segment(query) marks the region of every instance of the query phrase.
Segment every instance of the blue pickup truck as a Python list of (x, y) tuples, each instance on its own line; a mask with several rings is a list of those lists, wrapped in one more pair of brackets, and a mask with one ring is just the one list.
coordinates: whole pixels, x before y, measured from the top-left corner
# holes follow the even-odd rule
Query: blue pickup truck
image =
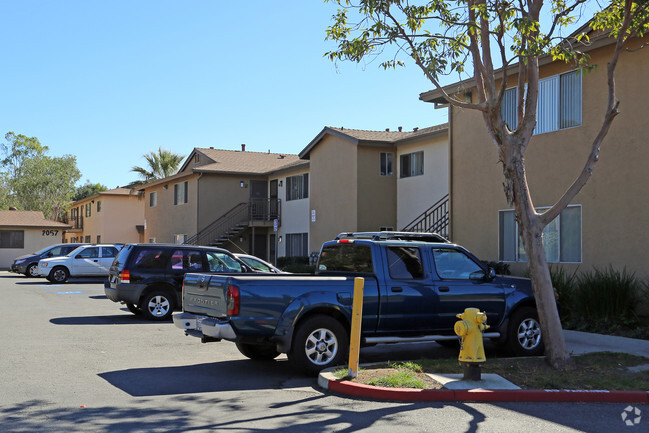
[(529, 279), (497, 276), (494, 271), (461, 246), (450, 243), (436, 234), (420, 233), (378, 232), (374, 233), (345, 233), (322, 245), (317, 267), (317, 275), (283, 274), (229, 275), (187, 274), (184, 281), (183, 296), (183, 312), (173, 315), (173, 322), (188, 335), (200, 337), (203, 342), (226, 340), (235, 342), (240, 352), (251, 359), (273, 359), (281, 353), (287, 353), (290, 363), (309, 374), (344, 363), (348, 348), (354, 277), (365, 278), (362, 323), (362, 344), (433, 341), (452, 344), (458, 342), (453, 330), (457, 314), (471, 306), (486, 312), (490, 328), (483, 336), (502, 342), (514, 355), (540, 355), (544, 349), (538, 317)]

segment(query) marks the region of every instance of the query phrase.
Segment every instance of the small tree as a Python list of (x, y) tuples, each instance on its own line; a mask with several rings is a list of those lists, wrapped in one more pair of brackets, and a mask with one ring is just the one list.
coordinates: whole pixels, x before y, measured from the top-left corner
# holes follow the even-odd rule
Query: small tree
[(176, 154), (170, 151), (159, 148), (157, 153), (153, 152), (149, 152), (143, 156), (148, 163), (148, 167), (141, 167), (137, 166), (133, 167), (131, 171), (138, 173), (146, 182), (171, 176), (177, 172), (184, 158), (182, 155)]
[(107, 187), (99, 183), (92, 184), (88, 179), (85, 184), (77, 188), (72, 198), (73, 201), (77, 201), (94, 195), (107, 190)]
[[(334, 0), (341, 8), (333, 18), (333, 23), (327, 31), (327, 38), (338, 42), (338, 49), (328, 53), (329, 59), (360, 61), (369, 57), (385, 55), (381, 65), (386, 68), (406, 65), (400, 56), (410, 57), (450, 105), (481, 112), (487, 129), (497, 147), (505, 179), (505, 196), (514, 208), (529, 265), (531, 278), (545, 342), (547, 359), (555, 368), (568, 368), (571, 360), (564, 341), (542, 239), (543, 230), (575, 197), (590, 177), (599, 157), (599, 149), (619, 109), (615, 91), (615, 68), (629, 38), (645, 35), (648, 25), (648, 5), (645, 1), (615, 0), (596, 12), (588, 30), (567, 40), (560, 35), (561, 29), (576, 21), (587, 0), (553, 0), (547, 5), (541, 0), (514, 2), (507, 0), (463, 0), (455, 2), (436, 0), (414, 4), (406, 0)], [(593, 141), (584, 166), (573, 183), (551, 208), (541, 213), (535, 210), (527, 183), (523, 156), (536, 126), (539, 89), (539, 58), (548, 55), (556, 59), (588, 67), (588, 57), (578, 50), (588, 41), (590, 30), (606, 33), (615, 40), (614, 50), (607, 67), (608, 101), (599, 133)], [(500, 111), (508, 83), (508, 69), (511, 65), (516, 69), (518, 93), (516, 127), (511, 130)], [(443, 90), (442, 79), (448, 74), (457, 74), (462, 78), (471, 78), (477, 92), (477, 102), (467, 101)], [(348, 14), (355, 11), (359, 19), (355, 24), (348, 24)], [(495, 78), (498, 66), (502, 75), (500, 82)]]

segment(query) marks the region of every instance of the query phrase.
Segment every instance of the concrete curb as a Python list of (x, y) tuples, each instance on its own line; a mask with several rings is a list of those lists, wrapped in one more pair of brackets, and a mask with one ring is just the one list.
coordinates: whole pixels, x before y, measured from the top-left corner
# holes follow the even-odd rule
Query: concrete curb
[(317, 382), (321, 388), (341, 394), (368, 399), (410, 402), (416, 401), (427, 402), (443, 401), (458, 402), (584, 402), (593, 403), (597, 402), (606, 403), (649, 403), (649, 391), (618, 391), (596, 390), (509, 390), (487, 389), (452, 390), (451, 389), (429, 390), (378, 387), (354, 383), (350, 381), (335, 378), (331, 372), (340, 368), (334, 368), (321, 371)]

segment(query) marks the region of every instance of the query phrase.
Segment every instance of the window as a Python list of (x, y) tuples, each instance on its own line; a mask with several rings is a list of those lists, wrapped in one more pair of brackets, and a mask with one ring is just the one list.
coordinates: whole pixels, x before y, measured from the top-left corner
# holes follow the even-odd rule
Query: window
[(85, 215), (86, 217), (90, 217), (91, 215), (91, 203), (87, 203), (85, 206)]
[(175, 270), (194, 271), (204, 271), (203, 259), (200, 251), (192, 250), (174, 250), (171, 256), (171, 268)]
[(218, 252), (207, 252), (207, 259), (209, 266), (209, 272), (243, 272), (243, 268), (240, 263), (233, 258), (229, 255), (224, 253)]
[(150, 207), (156, 207), (157, 205), (157, 192), (151, 192), (150, 195)]
[(174, 243), (177, 244), (184, 244), (187, 239), (187, 234), (175, 234), (174, 237)]
[(102, 203), (101, 201), (97, 201), (97, 210), (98, 214), (100, 211), (101, 213)]
[[(539, 94), (537, 106), (537, 124), (533, 134), (540, 134), (578, 126), (582, 124), (582, 114), (581, 110), (582, 100), (582, 86), (581, 71), (577, 70), (539, 80)], [(517, 128), (517, 110), (518, 88), (506, 89), (501, 109), (502, 116), (511, 130)]]
[[(581, 262), (582, 258), (581, 237), (581, 205), (573, 205), (564, 209), (558, 217), (545, 227), (543, 234), (543, 240), (547, 261), (551, 263), (570, 263)], [(499, 260), (507, 262), (527, 262), (522, 240), (518, 234), (518, 227), (513, 210), (499, 211)]]
[(293, 234), (286, 234), (286, 256), (292, 257), (295, 256), (303, 257), (308, 256), (308, 233), (297, 233)]
[[(155, 248), (145, 248), (140, 251), (134, 261), (132, 266), (136, 268), (162, 270), (166, 267), (169, 255), (168, 250)], [(126, 249), (121, 251), (127, 251)]]
[(286, 178), (286, 201), (303, 199), (309, 197), (308, 190), (309, 190), (308, 179), (308, 173), (301, 175), (291, 176)]
[(105, 258), (112, 258), (116, 257), (118, 252), (117, 248), (113, 247), (102, 247), (102, 257)]
[(17, 248), (21, 249), (24, 248), (24, 230), (0, 230), (0, 248)]
[(97, 239), (96, 243), (99, 243), (97, 244), (101, 243), (101, 235), (97, 235)]
[(91, 243), (91, 237), (90, 235), (86, 235), (84, 241), (86, 243)]
[(422, 150), (417, 152), (401, 155), (400, 160), (400, 177), (403, 178), (421, 175), (423, 174), (423, 159), (424, 155)]
[(393, 165), (394, 153), (382, 152), (380, 154), (380, 176), (393, 176)]
[(379, 231), (394, 231), (394, 228), (390, 226), (383, 226), (385, 227), (381, 227), (380, 226)]
[(374, 273), (372, 258), (372, 251), (369, 245), (352, 243), (348, 244), (333, 244), (324, 246), (319, 258), (318, 265), (319, 272), (330, 271), (334, 272), (339, 271), (351, 272)]
[(483, 268), (462, 252), (458, 250), (446, 248), (433, 249), (433, 257), (438, 275), (443, 279), (470, 279), (471, 275), (478, 273), (484, 275)]
[(388, 268), (390, 276), (394, 279), (422, 279), (424, 275), (420, 253), (418, 248), (406, 247), (388, 247), (387, 252)]
[(99, 247), (91, 247), (81, 250), (77, 255), (77, 257), (79, 257), (83, 259), (90, 259), (99, 258)]
[(174, 185), (174, 205), (181, 205), (187, 203), (188, 189), (188, 182), (186, 181)]

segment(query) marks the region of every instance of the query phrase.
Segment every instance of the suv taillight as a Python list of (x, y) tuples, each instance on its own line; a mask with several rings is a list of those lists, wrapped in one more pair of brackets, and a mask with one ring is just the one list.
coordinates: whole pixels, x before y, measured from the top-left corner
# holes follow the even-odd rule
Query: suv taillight
[(130, 283), (130, 271), (128, 270), (122, 270), (120, 274), (120, 279), (122, 283)]
[(239, 290), (237, 286), (229, 285), (227, 292), (226, 300), (227, 310), (227, 315), (232, 316), (239, 314)]

